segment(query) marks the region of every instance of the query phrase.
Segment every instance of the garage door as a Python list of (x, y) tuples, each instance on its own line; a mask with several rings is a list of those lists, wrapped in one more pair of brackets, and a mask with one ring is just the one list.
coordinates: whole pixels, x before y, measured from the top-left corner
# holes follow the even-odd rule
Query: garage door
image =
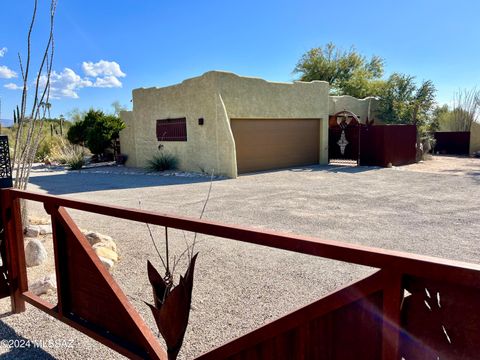
[(319, 145), (320, 119), (231, 119), (231, 125), (236, 147), (238, 173), (242, 173), (304, 165), (319, 164)]

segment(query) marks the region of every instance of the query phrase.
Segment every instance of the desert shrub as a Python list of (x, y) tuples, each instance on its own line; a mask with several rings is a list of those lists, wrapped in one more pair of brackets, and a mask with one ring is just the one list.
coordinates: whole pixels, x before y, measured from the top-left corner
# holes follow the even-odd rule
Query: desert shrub
[(147, 169), (151, 171), (157, 171), (174, 170), (178, 168), (178, 158), (170, 153), (161, 152), (156, 154), (148, 161), (147, 165)]
[(51, 150), (56, 146), (58, 146), (64, 141), (62, 137), (56, 136), (48, 136), (43, 139), (39, 145), (35, 158), (35, 161), (40, 162), (44, 161), (47, 158), (51, 159)]
[(64, 164), (69, 166), (71, 170), (77, 170), (81, 168), (85, 165), (85, 157), (86, 153), (83, 147), (78, 145), (74, 145), (62, 140), (62, 142), (52, 148), (50, 152), (51, 160), (59, 162), (60, 164)]
[(76, 153), (72, 155), (68, 160), (67, 158), (66, 164), (69, 166), (70, 170), (78, 170), (82, 168), (85, 164), (85, 161), (83, 152), (79, 152), (81, 153)]

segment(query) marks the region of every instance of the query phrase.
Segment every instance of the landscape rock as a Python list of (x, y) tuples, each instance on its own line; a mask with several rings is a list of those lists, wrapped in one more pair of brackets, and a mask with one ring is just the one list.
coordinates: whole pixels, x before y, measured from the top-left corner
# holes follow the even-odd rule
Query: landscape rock
[(100, 257), (116, 262), (118, 261), (118, 254), (114, 251), (108, 248), (102, 246), (98, 246), (98, 244), (96, 244), (93, 248), (96, 254)]
[(106, 269), (110, 271), (113, 267), (114, 266), (114, 262), (112, 260), (105, 258), (101, 256), (99, 256), (99, 258), (102, 263), (105, 267)]
[(31, 267), (40, 265), (46, 261), (47, 257), (47, 253), (45, 248), (41, 241), (37, 239), (32, 239), (26, 244), (25, 251), (25, 258), (27, 267)]
[(40, 224), (42, 225), (37, 225), (39, 229), (40, 235), (43, 235), (52, 234), (52, 228), (51, 224)]
[(113, 242), (113, 239), (109, 236), (101, 234), (97, 232), (89, 231), (83, 231), (84, 234), (89, 242), (92, 246), (102, 241), (106, 243)]
[(104, 239), (92, 246), (95, 250), (95, 247), (104, 247), (109, 249), (115, 252), (117, 252), (117, 247), (115, 242), (111, 239)]
[(39, 236), (40, 234), (40, 230), (38, 226), (36, 225), (30, 225), (26, 227), (25, 231), (25, 235), (26, 237), (30, 237), (34, 238)]
[(56, 291), (57, 287), (56, 278), (54, 274), (49, 274), (51, 275), (46, 276), (42, 279), (36, 281), (31, 284), (29, 284), (29, 291), (30, 291), (36, 295), (39, 296), (43, 294), (46, 294), (51, 291)]
[(52, 228), (51, 224), (42, 224), (38, 225), (28, 225), (25, 230), (25, 233), (26, 237), (37, 237), (40, 235), (44, 235), (51, 234), (52, 232)]

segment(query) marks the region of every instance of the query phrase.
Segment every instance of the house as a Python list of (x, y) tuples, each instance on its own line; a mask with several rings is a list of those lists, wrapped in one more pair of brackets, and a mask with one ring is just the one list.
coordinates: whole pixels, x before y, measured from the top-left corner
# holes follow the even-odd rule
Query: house
[(259, 78), (243, 77), (229, 72), (211, 71), (176, 85), (159, 88), (142, 88), (133, 90), (133, 110), (120, 113), (127, 127), (120, 133), (121, 152), (128, 155), (127, 166), (143, 167), (159, 151), (171, 153), (178, 158), (180, 169), (190, 171), (206, 171), (234, 178), (240, 173), (297, 166), (328, 163), (328, 138), (329, 116), (344, 110), (354, 112), (362, 122), (367, 119), (376, 102), (372, 97), (360, 100), (349, 96), (329, 96), (329, 83), (322, 81), (283, 83), (269, 82)]

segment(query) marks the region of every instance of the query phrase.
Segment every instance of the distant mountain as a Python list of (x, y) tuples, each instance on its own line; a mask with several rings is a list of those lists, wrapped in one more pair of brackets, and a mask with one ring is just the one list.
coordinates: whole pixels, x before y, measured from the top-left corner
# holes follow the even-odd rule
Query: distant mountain
[(0, 122), (3, 127), (11, 127), (13, 124), (13, 120), (9, 119), (0, 119)]

